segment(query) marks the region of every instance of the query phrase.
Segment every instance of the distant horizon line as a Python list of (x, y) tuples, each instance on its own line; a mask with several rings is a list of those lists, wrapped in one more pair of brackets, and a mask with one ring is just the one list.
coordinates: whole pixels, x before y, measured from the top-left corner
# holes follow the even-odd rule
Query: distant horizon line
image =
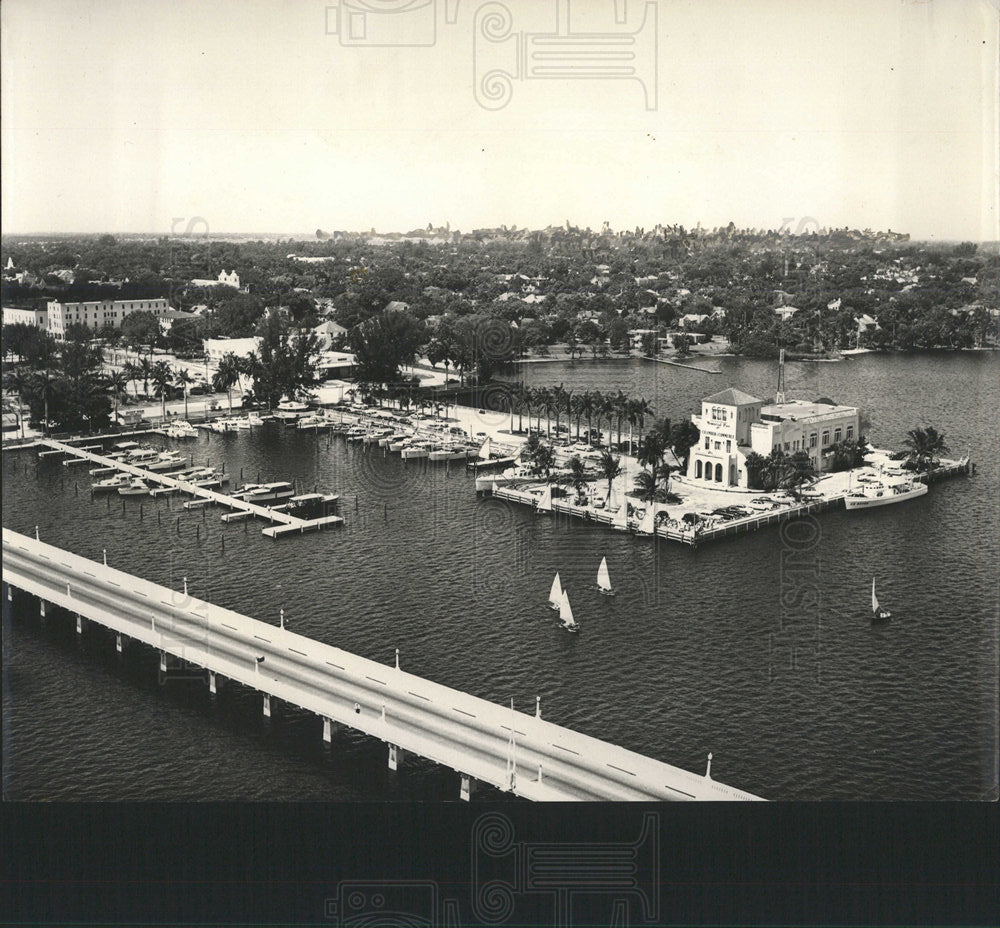
[[(150, 238), (189, 239), (210, 240), (232, 237), (255, 238), (287, 238), (294, 241), (313, 242), (327, 241), (335, 234), (352, 236), (373, 235), (377, 236), (394, 235), (406, 236), (418, 230), (398, 231), (381, 231), (363, 230), (337, 230), (325, 234), (327, 238), (317, 238), (316, 232), (227, 231), (199, 233), (176, 233), (164, 231), (76, 231), (70, 232), (48, 231), (29, 231), (3, 232), (0, 236), (2, 241), (18, 237), (31, 238), (51, 237), (56, 238), (91, 237), (106, 235)], [(897, 230), (873, 230), (872, 235), (909, 235), (910, 242), (962, 243), (969, 242), (983, 245), (1000, 244), (1000, 239), (986, 239), (964, 236), (934, 237), (918, 236)], [(551, 226), (544, 227), (510, 226), (507, 231), (522, 232), (537, 232), (552, 228), (565, 229), (565, 225)], [(496, 230), (504, 226), (479, 226), (468, 231), (449, 229), (451, 233), (470, 235), (477, 231)], [(737, 231), (753, 229), (763, 232), (781, 232), (780, 228), (752, 226), (736, 226)], [(838, 230), (865, 231), (851, 226), (826, 227), (827, 233)], [(814, 232), (785, 230), (789, 237), (807, 236)], [(572, 226), (581, 231), (589, 230), (595, 234), (606, 234), (591, 227)], [(635, 227), (610, 230), (614, 232), (634, 233)], [(707, 227), (701, 226), (702, 231), (709, 232), (726, 227), (720, 226)], [(685, 228), (688, 232), (698, 230), (698, 224)], [(652, 229), (640, 226), (647, 232)], [(436, 226), (431, 234), (441, 228)], [(680, 226), (684, 223), (671, 223)]]

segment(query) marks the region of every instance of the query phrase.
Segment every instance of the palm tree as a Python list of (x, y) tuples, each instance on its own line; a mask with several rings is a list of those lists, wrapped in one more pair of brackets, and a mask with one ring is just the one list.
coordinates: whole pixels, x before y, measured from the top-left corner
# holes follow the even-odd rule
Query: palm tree
[(575, 418), (576, 428), (576, 440), (579, 441), (580, 421), (584, 411), (585, 399), (586, 393), (582, 394), (576, 394), (571, 396), (570, 407), (571, 416)]
[(182, 388), (184, 397), (185, 409), (184, 416), (186, 421), (188, 417), (188, 391), (189, 385), (195, 380), (186, 367), (176, 372), (175, 377), (176, 383)]
[(137, 380), (139, 379), (140, 375), (136, 364), (126, 359), (121, 369), (127, 380), (133, 384), (134, 397), (138, 398)]
[[(551, 442), (551, 414), (555, 404), (553, 392), (550, 388), (544, 387), (539, 390), (539, 400), (540, 408), (546, 413), (546, 429), (547, 439)], [(541, 427), (541, 423), (539, 418), (539, 430)]]
[(550, 391), (551, 409), (555, 414), (556, 420), (556, 426), (557, 438), (559, 434), (559, 430), (561, 414), (564, 404), (568, 402), (568, 395), (561, 383), (559, 386), (555, 387)]
[(228, 396), (228, 402), (230, 417), (232, 414), (232, 387), (239, 382), (239, 378), (243, 368), (239, 358), (234, 353), (226, 353), (221, 358), (218, 365), (217, 371), (212, 380), (213, 389), (219, 392), (226, 392)]
[(587, 391), (580, 397), (581, 413), (586, 416), (588, 425), (588, 446), (592, 444), (593, 421), (593, 417), (599, 406), (599, 400), (600, 394), (596, 391)]
[(616, 412), (616, 404), (615, 397), (610, 394), (602, 394), (598, 414), (599, 425), (602, 418), (606, 417), (608, 421), (608, 447), (610, 451), (613, 432), (614, 419)]
[(552, 467), (555, 465), (555, 455), (552, 448), (547, 445), (541, 444), (535, 453), (534, 460), (536, 466), (543, 470), (547, 481), (548, 481)]
[(747, 475), (747, 484), (748, 488), (757, 489), (762, 489), (761, 480), (767, 461), (765, 457), (756, 452), (750, 452), (745, 459), (745, 467)]
[(793, 494), (796, 498), (800, 498), (800, 490), (802, 485), (811, 481), (815, 478), (815, 471), (813, 463), (807, 451), (798, 451), (786, 459), (786, 465), (783, 483)]
[(648, 466), (654, 470), (662, 463), (667, 447), (663, 434), (658, 430), (652, 430), (645, 435), (640, 443), (636, 458), (639, 464)]
[(582, 496), (582, 490), (586, 485), (586, 469), (582, 460), (578, 455), (574, 455), (569, 462), (570, 471), (572, 484), (577, 493), (578, 502)]
[(602, 450), (599, 466), (602, 477), (608, 481), (608, 492), (606, 502), (610, 502), (610, 499), (614, 480), (621, 474), (620, 457), (617, 457), (606, 450)]
[(622, 442), (622, 420), (628, 416), (628, 411), (629, 399), (620, 389), (615, 395), (613, 402), (615, 406), (615, 418), (618, 424), (618, 447), (621, 448)]
[(139, 358), (137, 365), (139, 377), (143, 380), (144, 388), (144, 394), (148, 396), (149, 390), (149, 382), (152, 376), (152, 364), (148, 358)]
[(119, 399), (120, 395), (125, 389), (129, 380), (128, 373), (123, 369), (113, 370), (107, 376), (107, 384), (112, 393), (114, 408), (114, 415), (116, 424), (118, 420), (118, 415)]
[(685, 470), (688, 465), (691, 448), (695, 446), (700, 439), (700, 430), (689, 420), (685, 420), (673, 426), (670, 433), (670, 446), (677, 458), (682, 461)]
[(651, 504), (656, 496), (657, 482), (655, 473), (647, 470), (641, 470), (634, 478), (634, 483), (641, 496)]
[(649, 403), (645, 398), (640, 397), (631, 401), (628, 416), (631, 423), (638, 426), (639, 433), (637, 439), (641, 441), (645, 417), (652, 414), (653, 410)]
[(910, 449), (910, 461), (914, 463), (917, 470), (926, 469), (928, 463), (934, 466), (938, 456), (950, 450), (945, 442), (943, 433), (938, 433), (934, 427), (919, 428), (919, 427), (908, 432), (903, 444)]
[(670, 476), (676, 469), (674, 466), (664, 461), (657, 467), (657, 474), (664, 478), (665, 487), (664, 490), (665, 494), (669, 494), (670, 490)]
[(173, 374), (172, 370), (167, 362), (161, 360), (152, 365), (150, 377), (154, 384), (161, 399), (161, 418), (166, 418), (165, 402), (167, 389), (170, 385), (173, 378)]

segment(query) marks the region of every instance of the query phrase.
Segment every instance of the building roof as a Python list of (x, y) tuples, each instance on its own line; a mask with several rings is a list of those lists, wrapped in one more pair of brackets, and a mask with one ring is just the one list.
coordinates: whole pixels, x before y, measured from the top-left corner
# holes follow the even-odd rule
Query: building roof
[(722, 405), (736, 406), (754, 403), (761, 403), (762, 400), (735, 388), (727, 388), (727, 389), (708, 397), (704, 398), (702, 402), (716, 403)]
[(769, 404), (762, 407), (761, 414), (776, 417), (782, 420), (804, 420), (833, 413), (853, 414), (857, 412), (857, 408), (853, 407), (801, 400), (793, 400), (780, 404)]

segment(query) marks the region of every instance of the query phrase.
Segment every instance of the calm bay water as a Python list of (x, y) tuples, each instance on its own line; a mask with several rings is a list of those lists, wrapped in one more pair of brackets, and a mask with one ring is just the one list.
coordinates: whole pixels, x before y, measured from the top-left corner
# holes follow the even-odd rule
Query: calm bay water
[[(820, 514), (816, 536), (773, 529), (698, 549), (634, 538), (478, 498), (464, 470), (417, 462), (271, 425), (252, 435), (203, 435), (180, 448), (246, 479), (290, 479), (340, 493), (344, 529), (272, 543), (259, 532), (150, 499), (143, 502), (89, 498), (87, 470), (38, 461), (33, 451), (4, 453), (3, 524), (98, 560), (106, 547), (110, 564), (178, 589), (185, 575), (194, 594), (265, 620), (284, 610), (297, 631), (388, 664), (398, 646), (405, 670), (531, 712), (538, 693), (546, 718), (698, 772), (711, 750), (716, 778), (773, 799), (977, 799), (996, 794), (999, 398), (997, 356), (968, 353), (901, 358), (861, 356), (841, 363), (788, 365), (787, 392), (792, 398), (825, 396), (866, 410), (876, 446), (898, 446), (908, 428), (931, 424), (944, 431), (956, 457), (970, 449), (978, 475), (938, 482), (923, 499), (873, 512)], [(368, 800), (457, 798), (457, 775), (410, 757), (397, 773), (388, 772), (383, 744), (344, 732), (324, 748), (317, 719), (283, 705), (270, 723), (260, 719), (259, 697), (234, 685), (213, 699), (196, 679), (158, 683), (156, 655), (135, 644), (118, 660), (111, 636), (91, 626), (79, 644), (65, 613), (41, 622), (23, 595), (4, 627), (4, 795), (11, 799), (218, 799)], [(675, 421), (695, 410), (701, 397), (733, 385), (760, 396), (774, 393), (774, 365), (723, 358), (701, 363), (723, 373), (708, 375), (643, 361), (525, 365), (525, 383), (614, 390), (644, 396)], [(581, 635), (562, 634), (545, 600), (556, 569), (570, 591)], [(867, 620), (872, 575), (895, 620), (876, 629)], [(606, 555), (618, 596), (605, 599), (593, 587), (600, 557)]]

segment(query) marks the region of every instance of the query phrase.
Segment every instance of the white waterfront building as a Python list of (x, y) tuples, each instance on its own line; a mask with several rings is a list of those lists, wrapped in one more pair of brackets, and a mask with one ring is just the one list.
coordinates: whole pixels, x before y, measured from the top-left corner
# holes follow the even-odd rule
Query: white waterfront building
[(748, 488), (746, 457), (751, 453), (767, 456), (779, 448), (789, 456), (803, 450), (809, 454), (817, 473), (823, 471), (824, 455), (833, 444), (859, 438), (859, 412), (857, 408), (826, 403), (797, 400), (779, 403), (769, 403), (734, 388), (729, 388), (702, 400), (702, 414), (691, 418), (701, 434), (698, 444), (691, 449), (686, 477), (724, 487)]

